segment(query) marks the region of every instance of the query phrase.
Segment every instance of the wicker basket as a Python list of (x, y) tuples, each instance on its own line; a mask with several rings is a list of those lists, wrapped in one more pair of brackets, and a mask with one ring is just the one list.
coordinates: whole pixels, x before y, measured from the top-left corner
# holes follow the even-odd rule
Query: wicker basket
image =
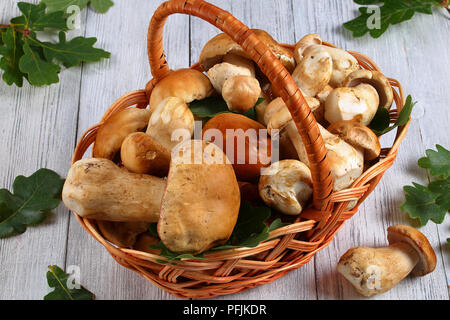
[[(168, 16), (177, 13), (193, 15), (207, 21), (232, 37), (258, 65), (271, 82), (275, 90), (284, 100), (290, 111), (307, 150), (312, 174), (314, 195), (311, 207), (305, 209), (295, 223), (270, 232), (270, 238), (254, 248), (241, 248), (215, 252), (206, 254), (204, 260), (195, 260), (183, 259), (175, 265), (158, 263), (164, 257), (130, 249), (119, 248), (105, 240), (97, 229), (95, 221), (82, 218), (75, 213), (76, 218), (85, 230), (104, 246), (118, 263), (138, 273), (162, 289), (176, 296), (184, 298), (207, 298), (240, 292), (262, 284), (269, 283), (291, 271), (300, 267), (311, 260), (315, 253), (327, 246), (346, 220), (352, 217), (357, 211), (357, 207), (374, 189), (387, 169), (392, 166), (397, 154), (398, 148), (407, 131), (409, 123), (398, 129), (392, 147), (383, 149), (379, 160), (362, 174), (349, 189), (337, 192), (332, 192), (333, 183), (324, 145), (316, 121), (297, 86), (288, 72), (265, 45), (243, 24), (227, 12), (202, 0), (172, 0), (162, 4), (155, 12), (148, 29), (148, 51), (151, 70), (154, 79), (149, 82), (145, 89), (129, 93), (117, 100), (107, 111), (99, 124), (92, 127), (83, 135), (74, 152), (72, 163), (81, 159), (89, 147), (95, 140), (98, 127), (112, 115), (129, 107), (146, 108), (153, 86), (170, 72), (163, 51), (162, 39), (163, 27)], [(404, 103), (403, 91), (398, 81), (389, 79), (394, 89), (395, 108), (390, 111), (391, 121), (395, 121)], [(359, 62), (363, 69), (380, 70), (371, 59), (357, 52), (350, 52)], [(344, 211), (348, 203), (356, 200), (359, 204), (351, 211)], [(190, 67), (202, 70), (198, 63)], [(292, 50), (294, 46), (284, 45)], [(300, 234), (302, 241), (298, 240)]]

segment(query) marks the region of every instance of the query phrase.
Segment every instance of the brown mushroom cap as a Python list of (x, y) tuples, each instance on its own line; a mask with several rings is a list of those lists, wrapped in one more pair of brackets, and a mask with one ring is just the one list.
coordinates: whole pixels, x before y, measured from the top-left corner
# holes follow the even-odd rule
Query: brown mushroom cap
[(416, 276), (423, 276), (431, 272), (435, 269), (436, 265), (436, 255), (434, 251), (427, 238), (421, 232), (414, 228), (409, 226), (403, 225), (396, 225), (388, 228), (388, 240), (390, 244), (401, 242), (406, 243), (412, 246), (417, 252), (419, 257), (419, 261), (415, 267), (411, 272)]
[(364, 149), (364, 156), (366, 160), (371, 160), (376, 159), (379, 155), (381, 151), (381, 147), (378, 138), (374, 132), (369, 128), (356, 121), (350, 120), (342, 120), (344, 121), (339, 121), (332, 124), (327, 128), (329, 132), (338, 136), (345, 141), (354, 147)]
[(177, 147), (172, 153), (172, 160), (166, 187), (161, 206), (160, 218), (158, 222), (158, 234), (165, 245), (171, 250), (178, 253), (188, 253), (197, 254), (224, 243), (229, 239), (236, 223), (240, 206), (240, 193), (238, 183), (232, 166), (221, 149), (213, 143), (199, 140), (186, 140)]
[(121, 222), (107, 221), (97, 220), (97, 224), (100, 231), (107, 240), (120, 247), (127, 248), (131, 248), (136, 242), (138, 235), (143, 233), (147, 231), (149, 227), (150, 223), (146, 222)]
[[(245, 52), (231, 37), (224, 33), (221, 33), (209, 40), (205, 45), (201, 52), (199, 61), (204, 71), (208, 71), (214, 65), (222, 62), (225, 55), (230, 53), (250, 59), (250, 58)], [(291, 73), (295, 67), (295, 61), (293, 52), (281, 46), (278, 42), (274, 40), (270, 34), (262, 30), (256, 29), (252, 29), (256, 36), (265, 44)]]
[(377, 91), (379, 96), (380, 102), (380, 106), (389, 109), (392, 105), (394, 96), (393, 95), (393, 90), (390, 84), (388, 79), (379, 71), (364, 70), (356, 70), (348, 75), (344, 83), (344, 87), (355, 87), (362, 83), (368, 84), (374, 87)]
[(158, 142), (145, 133), (141, 132), (137, 132), (129, 135), (127, 137), (123, 142), (120, 152), (122, 162), (127, 169), (135, 173), (145, 173), (154, 176), (163, 177), (167, 176), (169, 169), (171, 156), (170, 151), (163, 146)]
[(206, 98), (215, 92), (208, 77), (201, 72), (193, 69), (180, 69), (172, 72), (156, 84), (151, 94), (149, 104), (149, 108), (151, 112), (165, 99), (169, 97), (178, 97), (186, 103), (190, 103), (194, 100), (200, 100)]

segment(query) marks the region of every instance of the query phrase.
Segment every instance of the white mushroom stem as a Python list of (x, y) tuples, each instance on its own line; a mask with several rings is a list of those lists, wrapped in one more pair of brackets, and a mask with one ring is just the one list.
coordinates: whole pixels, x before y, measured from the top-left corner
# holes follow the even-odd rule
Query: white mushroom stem
[[(318, 124), (325, 146), (329, 160), (330, 169), (334, 179), (334, 191), (342, 190), (351, 186), (356, 179), (363, 173), (363, 167), (364, 161), (362, 152), (354, 148), (338, 137), (330, 133), (319, 124)], [(300, 135), (294, 122), (290, 121), (286, 126), (286, 130), (293, 144), (297, 151), (300, 160), (309, 166), (309, 162), (307, 153)]]
[(366, 84), (361, 84), (353, 88), (348, 88), (346, 87), (334, 89), (328, 96), (325, 103), (325, 118), (330, 124), (344, 120), (352, 120), (357, 121), (366, 126), (371, 122), (377, 111), (379, 104), (379, 97), (376, 89), (370, 85)]
[(347, 280), (351, 282), (358, 292), (365, 296), (370, 296), (388, 291), (408, 275), (412, 271), (419, 261), (419, 256), (414, 248), (404, 242), (399, 242), (383, 248), (376, 248), (358, 247), (350, 249), (340, 260), (337, 269)]

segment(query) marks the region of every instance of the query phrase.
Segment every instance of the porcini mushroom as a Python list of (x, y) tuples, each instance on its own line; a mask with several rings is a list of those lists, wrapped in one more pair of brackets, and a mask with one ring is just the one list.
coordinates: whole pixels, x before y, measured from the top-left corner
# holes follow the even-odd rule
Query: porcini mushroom
[(137, 132), (129, 135), (127, 137), (123, 142), (120, 152), (123, 165), (132, 172), (137, 173), (145, 173), (154, 176), (163, 177), (167, 176), (169, 169), (171, 156), (170, 151), (145, 133), (141, 132)]
[(368, 84), (375, 88), (378, 94), (379, 98), (379, 107), (390, 109), (393, 103), (393, 89), (388, 80), (381, 72), (373, 70), (356, 70), (347, 76), (347, 77), (343, 84), (346, 87), (355, 87), (363, 83)]
[(235, 76), (226, 80), (222, 88), (222, 95), (230, 111), (241, 113), (245, 113), (250, 109), (255, 106), (261, 93), (261, 89), (258, 80), (255, 78), (247, 76)]
[(322, 41), (321, 37), (317, 34), (308, 34), (298, 41), (295, 46), (294, 51), (294, 57), (298, 65), (300, 63), (303, 58), (304, 54), (303, 53), (307, 48), (313, 45), (322, 45)]
[(345, 141), (354, 147), (354, 148), (359, 149), (364, 153), (364, 159), (369, 161), (376, 159), (380, 155), (381, 149), (380, 143), (375, 133), (369, 128), (356, 121), (340, 121), (335, 123), (334, 123), (327, 128), (329, 132), (338, 136)]
[(301, 213), (305, 205), (313, 194), (311, 173), (308, 167), (303, 163), (297, 160), (283, 160), (271, 165), (268, 169), (268, 174), (261, 176), (258, 186), (260, 196), (267, 205), (278, 210), (283, 213), (289, 215), (297, 215)]
[[(363, 167), (364, 161), (362, 152), (356, 149), (337, 136), (332, 134), (318, 124), (327, 152), (331, 171), (334, 181), (334, 191), (338, 191), (349, 187), (363, 172)], [(275, 129), (281, 130), (285, 128), (297, 152), (299, 159), (309, 167), (309, 161), (305, 147), (295, 124), (292, 119), (291, 115), (286, 107), (273, 114), (267, 127), (270, 134)]]
[(179, 69), (172, 72), (158, 82), (153, 89), (149, 101), (149, 109), (151, 113), (163, 100), (169, 97), (177, 97), (187, 104), (195, 100), (201, 100), (213, 94), (214, 90), (208, 77), (201, 72), (193, 69)]
[(423, 276), (432, 272), (436, 266), (436, 255), (427, 238), (418, 230), (409, 226), (403, 225), (397, 225), (387, 228), (389, 245), (390, 246), (382, 248), (357, 247), (349, 250), (340, 258), (337, 269), (355, 288), (359, 293), (365, 296), (371, 296), (383, 293), (391, 289), (407, 276), (411, 273), (416, 276)]
[(255, 77), (255, 69), (252, 61), (236, 54), (229, 53), (223, 56), (223, 62), (212, 66), (207, 72), (209, 76), (211, 83), (218, 93), (222, 95), (230, 111), (241, 113), (244, 113), (255, 105), (261, 93), (261, 89), (258, 81)]
[(142, 234), (148, 230), (150, 223), (146, 222), (114, 222), (110, 221), (98, 220), (97, 225), (104, 238), (116, 245), (123, 248), (132, 248), (136, 242), (138, 235)]
[(230, 236), (236, 223), (240, 206), (240, 197), (239, 186), (231, 164), (221, 149), (212, 143), (199, 140), (188, 140), (178, 145), (174, 151), (167, 180), (147, 175), (131, 173), (106, 159), (91, 158), (78, 161), (71, 166), (62, 193), (63, 201), (68, 208), (85, 218), (100, 220), (124, 222), (158, 222), (158, 234), (165, 245), (172, 251), (182, 253), (199, 253), (226, 242)]
[(232, 167), (222, 150), (215, 144), (199, 140), (190, 140), (180, 144), (173, 153), (173, 155), (165, 192), (161, 207), (161, 213), (157, 229), (162, 242), (173, 252), (197, 254), (205, 251), (217, 245), (225, 243), (231, 235), (237, 220), (240, 206), (240, 195), (238, 183)]
[(303, 58), (298, 64), (292, 75), (294, 80), (305, 95), (308, 96), (313, 97), (323, 90), (330, 80), (333, 72), (333, 64), (331, 56), (324, 48), (324, 46), (309, 46), (303, 53)]
[(370, 85), (363, 83), (351, 88), (343, 87), (334, 89), (328, 96), (325, 103), (325, 110), (324, 115), (326, 120), (331, 124), (343, 120), (355, 120), (365, 125), (369, 125), (378, 110), (379, 102), (379, 98), (378, 93), (375, 88)]
[[(249, 56), (245, 52), (240, 45), (237, 44), (231, 37), (224, 33), (220, 33), (208, 41), (203, 48), (201, 52), (199, 62), (203, 69), (206, 72), (213, 66), (224, 61), (223, 59), (226, 54), (234, 54), (245, 58), (251, 60)], [(293, 53), (289, 50), (282, 46), (276, 41), (266, 32), (264, 30), (256, 29), (251, 29), (254, 34), (264, 43), (281, 62), (286, 67), (289, 72), (293, 71), (295, 67), (295, 61)]]
[(99, 127), (93, 149), (93, 155), (97, 158), (103, 158), (112, 160), (120, 149), (125, 138), (131, 133), (143, 130), (147, 127), (150, 116), (150, 112), (146, 109), (132, 108), (128, 108), (113, 115), (109, 118)]
[(192, 112), (181, 98), (175, 97), (168, 97), (160, 102), (160, 104), (154, 107), (149, 121), (146, 133), (148, 135), (158, 142), (167, 149), (170, 150), (180, 142), (180, 139), (185, 140), (190, 140), (193, 134), (194, 128), (194, 117)]
[(108, 159), (91, 158), (80, 160), (74, 163), (69, 170), (63, 189), (62, 198), (65, 205), (82, 217), (99, 220), (130, 222), (158, 222), (161, 201), (166, 183), (164, 179), (142, 174), (132, 173), (123, 168), (119, 168), (115, 163)]
[(316, 34), (309, 34), (302, 38), (296, 45), (294, 51), (294, 55), (298, 64), (304, 57), (305, 51), (311, 47), (315, 47), (319, 46), (330, 54), (333, 62), (333, 72), (329, 83), (331, 87), (336, 88), (342, 86), (345, 79), (350, 73), (359, 69), (359, 64), (357, 60), (354, 56), (342, 49), (328, 46), (322, 44), (321, 38)]

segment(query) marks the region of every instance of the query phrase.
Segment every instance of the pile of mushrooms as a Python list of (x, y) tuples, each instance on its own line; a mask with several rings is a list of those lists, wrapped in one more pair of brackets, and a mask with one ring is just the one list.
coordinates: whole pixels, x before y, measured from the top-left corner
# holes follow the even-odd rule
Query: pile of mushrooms
[[(271, 84), (240, 46), (225, 34), (220, 34), (207, 42), (200, 55), (200, 65), (204, 72), (191, 69), (174, 70), (156, 84), (150, 97), (148, 109), (129, 108), (113, 115), (100, 125), (93, 149), (93, 157), (81, 160), (71, 166), (63, 191), (63, 200), (67, 207), (83, 217), (95, 220), (104, 237), (116, 245), (156, 253), (144, 244), (161, 242), (173, 252), (197, 254), (224, 243), (229, 239), (237, 220), (244, 191), (240, 192), (239, 185), (252, 186), (258, 190), (260, 200), (280, 214), (299, 215), (310, 203), (312, 195), (312, 181), (308, 158), (301, 138), (286, 106), (273, 90)], [(353, 56), (343, 50), (324, 45), (317, 34), (308, 35), (299, 41), (293, 51), (281, 45), (263, 30), (253, 30), (288, 70), (302, 91), (318, 122), (327, 150), (336, 191), (349, 188), (363, 172), (366, 163), (377, 158), (381, 152), (378, 137), (367, 127), (379, 107), (390, 108), (394, 94), (388, 80), (379, 72), (362, 70)], [(195, 117), (190, 108), (191, 103), (212, 96), (222, 97), (230, 111), (205, 120), (202, 139), (193, 140)], [(246, 142), (245, 156), (229, 157), (228, 139), (241, 139)], [(279, 139), (280, 161), (271, 163), (271, 145), (274, 138)], [(258, 132), (267, 129), (268, 135), (257, 133), (257, 145), (248, 144), (245, 135), (250, 128)], [(150, 223), (156, 223), (159, 240), (146, 232)], [(195, 164), (185, 164), (184, 160), (197, 158), (195, 150), (201, 150), (203, 154)], [(257, 113), (257, 121), (242, 115), (253, 108)], [(226, 133), (229, 128), (239, 132), (230, 138)], [(210, 130), (223, 134), (223, 140), (210, 134)], [(269, 156), (261, 156), (264, 149), (268, 150)], [(257, 159), (255, 163), (248, 162), (254, 155)], [(260, 97), (265, 100), (255, 107)], [(266, 168), (270, 174), (260, 174)], [(225, 160), (216, 162), (218, 156)], [(349, 209), (357, 204), (351, 202)]]

